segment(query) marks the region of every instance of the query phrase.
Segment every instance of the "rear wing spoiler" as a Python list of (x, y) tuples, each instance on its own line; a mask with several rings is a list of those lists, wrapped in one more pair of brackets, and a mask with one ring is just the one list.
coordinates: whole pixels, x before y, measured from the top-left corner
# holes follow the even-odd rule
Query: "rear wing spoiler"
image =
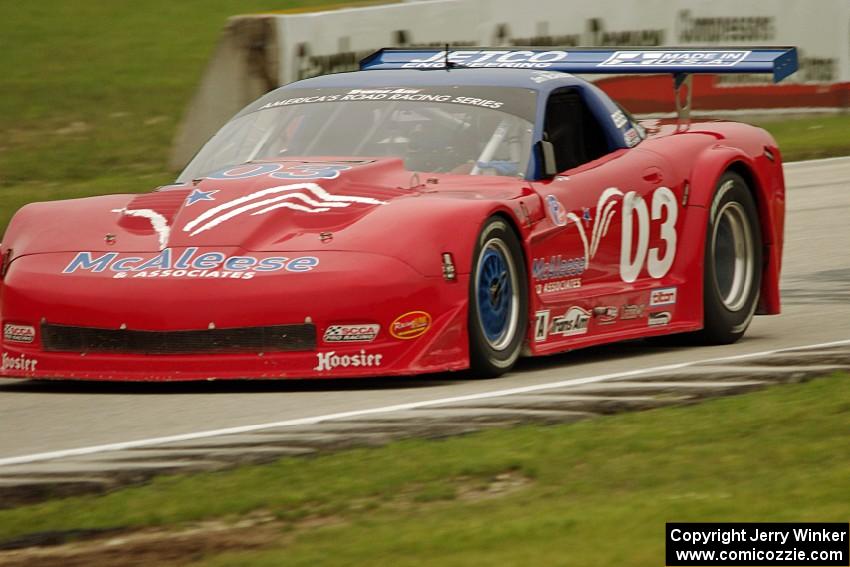
[[(721, 74), (734, 73), (771, 74), (775, 83), (798, 71), (797, 51), (795, 47), (781, 47), (679, 48), (675, 47), (641, 48), (574, 48), (564, 49), (466, 47), (452, 50), (448, 46), (444, 49), (384, 48), (360, 61), (360, 70), (408, 69), (518, 68), (580, 74), (648, 74), (673, 73), (676, 107), (680, 119), (688, 120), (691, 100), (690, 74)], [(685, 102), (681, 99), (683, 85), (687, 86)]]
[(664, 73), (683, 74), (706, 73), (771, 73), (775, 83), (796, 72), (798, 65), (796, 47), (696, 48), (578, 48), (562, 49), (518, 48), (506, 49), (475, 47), (458, 49), (432, 49), (384, 48), (363, 59), (360, 64), (360, 70), (388, 69), (507, 68), (526, 68), (580, 74), (601, 74)]

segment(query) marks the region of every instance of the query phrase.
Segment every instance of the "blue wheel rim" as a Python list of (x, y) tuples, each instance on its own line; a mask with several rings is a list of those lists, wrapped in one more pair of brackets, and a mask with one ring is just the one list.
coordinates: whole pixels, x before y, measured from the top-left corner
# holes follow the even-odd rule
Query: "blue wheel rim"
[(514, 290), (514, 286), (512, 270), (504, 253), (499, 247), (487, 245), (480, 258), (480, 265), (478, 270), (476, 286), (477, 304), (482, 330), (488, 342), (493, 346), (500, 344), (511, 330)]

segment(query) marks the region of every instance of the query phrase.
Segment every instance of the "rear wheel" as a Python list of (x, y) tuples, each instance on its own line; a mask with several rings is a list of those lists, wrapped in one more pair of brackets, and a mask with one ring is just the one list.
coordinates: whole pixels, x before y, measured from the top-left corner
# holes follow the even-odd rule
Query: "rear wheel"
[(499, 217), (492, 217), (485, 224), (476, 243), (469, 292), (469, 332), (471, 369), (476, 375), (484, 377), (495, 377), (507, 372), (514, 365), (520, 354), (527, 328), (528, 287), (525, 266), (519, 239), (506, 221)]
[(698, 335), (703, 342), (711, 344), (730, 344), (741, 338), (752, 320), (758, 303), (762, 271), (762, 240), (756, 205), (744, 179), (735, 173), (728, 172), (721, 177), (711, 206), (707, 232), (704, 262), (704, 328)]

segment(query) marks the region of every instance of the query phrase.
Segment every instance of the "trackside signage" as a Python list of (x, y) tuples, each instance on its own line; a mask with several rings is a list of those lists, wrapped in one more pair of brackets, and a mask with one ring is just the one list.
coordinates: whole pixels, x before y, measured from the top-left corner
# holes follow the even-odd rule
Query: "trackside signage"
[[(471, 68), (510, 68), (551, 69), (574, 58), (562, 48), (588, 47), (620, 51), (616, 48), (627, 45), (637, 52), (614, 53), (599, 67), (608, 69), (698, 67), (737, 68), (745, 63), (750, 47), (786, 45), (800, 48), (800, 71), (790, 81), (827, 83), (850, 80), (850, 54), (847, 49), (850, 32), (850, 4), (844, 0), (818, 0), (818, 10), (811, 10), (812, 0), (786, 0), (766, 3), (761, 0), (713, 0), (707, 3), (690, 0), (596, 0), (591, 4), (574, 0), (537, 0), (532, 6), (510, 0), (436, 0), (427, 2), (407, 2), (359, 9), (355, 8), (318, 13), (271, 16), (276, 20), (277, 38), (278, 85), (308, 77), (356, 69), (360, 60), (381, 48), (410, 49), (430, 49), (432, 53), (406, 61), (404, 68), (426, 69), (444, 68), (445, 62)], [(765, 77), (748, 77), (735, 80), (767, 82)], [(677, 46), (669, 51), (657, 52), (666, 46)], [(541, 14), (559, 15), (564, 17), (541, 17)]]
[(666, 523), (666, 566), (756, 566), (777, 565), (800, 566), (850, 566), (850, 549), (848, 523)]
[[(406, 62), (409, 69), (443, 69), (447, 43), (449, 63), (477, 68), (524, 68), (545, 71), (574, 59), (564, 48), (587, 47), (618, 51), (623, 45), (646, 53), (615, 56), (599, 67), (611, 73), (639, 66), (647, 70), (674, 72), (684, 66), (694, 68), (723, 65), (727, 71), (741, 71), (716, 79), (721, 86), (770, 82), (770, 78), (743, 70), (745, 53), (752, 46), (797, 46), (800, 70), (785, 80), (805, 84), (831, 84), (850, 81), (850, 2), (843, 0), (788, 0), (769, 2), (762, 0), (714, 0), (705, 3), (692, 0), (536, 0), (532, 4), (507, 0), (428, 0), (311, 13), (254, 15), (234, 19), (221, 40), (191, 105), (172, 156), (174, 167), (182, 167), (225, 121), (264, 92), (248, 85), (278, 86), (318, 75), (358, 70), (359, 62), (379, 49), (430, 49), (431, 53)], [(262, 39), (250, 35), (249, 30), (258, 29), (257, 17), (266, 19)], [(244, 19), (245, 38), (234, 33), (235, 25)], [(676, 46), (660, 58), (652, 51)], [(678, 50), (702, 51), (698, 57)]]

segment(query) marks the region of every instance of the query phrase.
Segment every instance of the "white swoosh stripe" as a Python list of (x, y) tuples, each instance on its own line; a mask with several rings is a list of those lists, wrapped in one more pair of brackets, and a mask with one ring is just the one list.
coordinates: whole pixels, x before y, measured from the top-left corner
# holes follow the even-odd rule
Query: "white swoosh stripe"
[[(265, 189), (243, 197), (235, 199), (206, 211), (185, 225), (183, 231), (190, 232), (193, 236), (210, 229), (234, 217), (249, 211), (268, 205), (273, 205), (251, 214), (263, 214), (279, 208), (285, 208), (314, 213), (327, 211), (334, 207), (347, 207), (354, 203), (377, 205), (382, 205), (386, 202), (371, 198), (343, 195), (332, 195), (315, 183), (302, 183)], [(294, 191), (302, 189), (312, 192), (320, 200), (314, 200), (302, 193), (291, 193), (256, 202), (258, 198), (278, 193)], [(299, 199), (314, 207), (313, 209), (292, 203), (277, 205), (282, 200)], [(229, 209), (233, 209), (223, 215), (215, 216)], [(239, 207), (245, 203), (250, 204)]]
[(153, 229), (158, 235), (160, 250), (162, 250), (167, 246), (170, 235), (170, 228), (168, 225), (168, 221), (164, 216), (153, 210), (149, 209), (116, 209), (112, 211), (128, 216), (149, 219)]

